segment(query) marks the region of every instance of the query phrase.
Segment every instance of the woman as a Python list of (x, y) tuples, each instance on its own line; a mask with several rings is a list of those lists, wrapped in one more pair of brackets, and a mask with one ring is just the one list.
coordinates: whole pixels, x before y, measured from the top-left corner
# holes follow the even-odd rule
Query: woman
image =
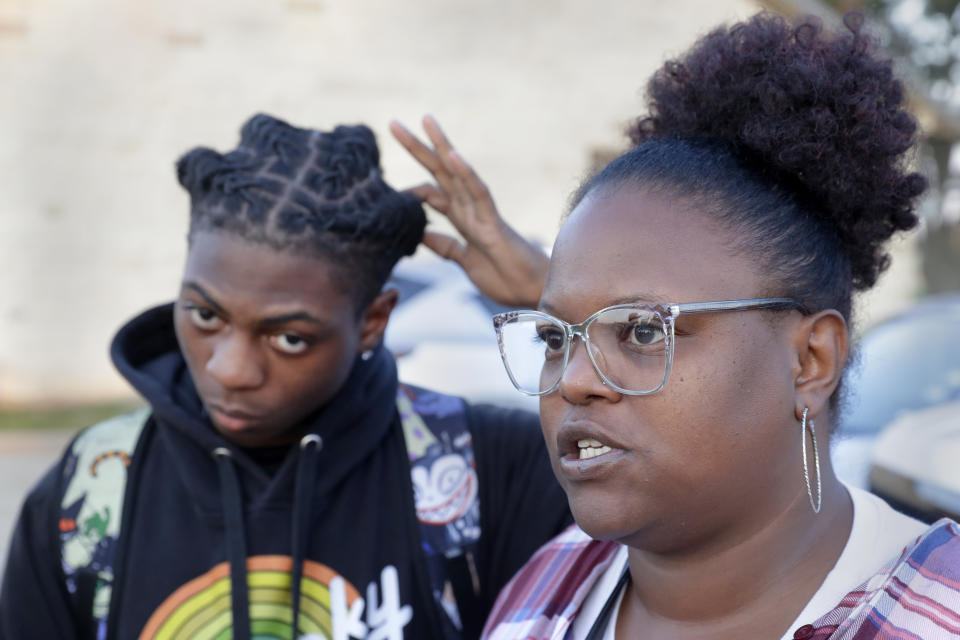
[(0, 597), (0, 638), (142, 638), (194, 637), (475, 638), (498, 591), (536, 548), (570, 523), (566, 504), (548, 465), (535, 415), (466, 404), (459, 399), (398, 385), (395, 363), (380, 342), (398, 293), (382, 288), (395, 262), (417, 248), (426, 220), (417, 198), (394, 190), (382, 179), (376, 142), (366, 126), (340, 127), (328, 132), (297, 128), (261, 114), (245, 123), (238, 148), (224, 155), (202, 147), (186, 154), (177, 165), (178, 178), (191, 197), (189, 249), (178, 301), (145, 312), (119, 331), (111, 351), (116, 366), (149, 403), (150, 408), (85, 430), (27, 499), (15, 532)]
[[(544, 282), (536, 311), (503, 313), (494, 319), (506, 368), (518, 389), (540, 397), (542, 427), (555, 472), (565, 490), (577, 524), (538, 552), (503, 591), (484, 631), (488, 638), (924, 638), (960, 638), (960, 528), (948, 520), (931, 528), (894, 511), (877, 498), (839, 483), (830, 464), (829, 441), (842, 406), (841, 380), (847, 359), (852, 292), (870, 288), (889, 261), (882, 244), (895, 232), (915, 226), (914, 203), (926, 181), (905, 166), (917, 135), (915, 122), (904, 110), (906, 96), (888, 61), (876, 57), (857, 17), (846, 18), (846, 33), (827, 35), (812, 18), (793, 24), (767, 13), (740, 24), (718, 29), (655, 74), (648, 87), (649, 113), (630, 129), (634, 147), (582, 185), (556, 240), (545, 281), (522, 283), (528, 293)], [(426, 241), (478, 274), (501, 274), (501, 288), (519, 263), (535, 274), (543, 262), (516, 246), (477, 179), (430, 120), (426, 128), (436, 148), (428, 149), (397, 125), (393, 132), (438, 178), (439, 186), (421, 188), (419, 195), (443, 208), (465, 233), (467, 244), (436, 236)], [(538, 303), (518, 288), (519, 302)]]

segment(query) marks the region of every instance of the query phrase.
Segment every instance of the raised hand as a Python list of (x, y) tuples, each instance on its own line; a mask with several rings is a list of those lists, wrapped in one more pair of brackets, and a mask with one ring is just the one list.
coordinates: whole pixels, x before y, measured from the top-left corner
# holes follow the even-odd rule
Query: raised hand
[(409, 190), (448, 219), (462, 236), (463, 241), (449, 235), (431, 231), (425, 233), (423, 243), (440, 256), (457, 262), (482, 293), (499, 303), (513, 306), (536, 307), (545, 281), (549, 260), (541, 248), (520, 236), (500, 215), (486, 185), (464, 159), (455, 151), (436, 120), (429, 115), (423, 118), (423, 127), (433, 147), (426, 145), (396, 120), (390, 124), (391, 133), (414, 158), (432, 174), (436, 184), (425, 184)]

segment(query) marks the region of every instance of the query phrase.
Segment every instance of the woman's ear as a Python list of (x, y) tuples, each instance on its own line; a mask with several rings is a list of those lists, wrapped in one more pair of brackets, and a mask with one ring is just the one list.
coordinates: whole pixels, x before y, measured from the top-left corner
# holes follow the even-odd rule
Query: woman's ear
[(848, 345), (848, 335), (846, 323), (842, 315), (835, 310), (824, 310), (803, 318), (797, 326), (794, 341), (797, 357), (794, 366), (794, 377), (796, 405), (795, 409), (797, 421), (801, 418), (804, 408), (808, 408), (810, 417), (818, 417), (828, 406), (830, 398), (840, 382), (847, 359)]
[(398, 293), (396, 289), (389, 289), (377, 295), (364, 312), (361, 318), (360, 335), (358, 350), (362, 352), (375, 347), (381, 342), (390, 316), (398, 300)]

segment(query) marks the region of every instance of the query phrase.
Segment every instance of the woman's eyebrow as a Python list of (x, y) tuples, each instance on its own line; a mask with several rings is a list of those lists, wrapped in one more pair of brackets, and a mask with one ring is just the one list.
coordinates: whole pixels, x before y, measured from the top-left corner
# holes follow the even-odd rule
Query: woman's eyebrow
[(608, 306), (637, 303), (653, 303), (662, 304), (667, 302), (666, 298), (654, 292), (641, 292), (618, 298), (610, 301)]
[[(665, 304), (666, 300), (664, 297), (654, 293), (637, 293), (607, 301), (603, 308), (616, 305), (638, 303), (654, 303)], [(558, 316), (558, 311), (548, 302), (542, 302), (538, 305), (538, 309), (552, 315)]]
[(182, 285), (184, 288), (192, 290), (202, 297), (215, 311), (222, 315), (227, 315), (226, 310), (209, 295), (198, 283), (191, 281), (184, 281)]

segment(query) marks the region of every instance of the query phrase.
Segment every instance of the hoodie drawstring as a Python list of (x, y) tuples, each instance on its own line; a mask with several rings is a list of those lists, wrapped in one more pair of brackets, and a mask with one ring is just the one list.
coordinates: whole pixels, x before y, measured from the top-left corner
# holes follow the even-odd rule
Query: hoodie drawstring
[(220, 479), (228, 557), (230, 566), (232, 619), (233, 640), (249, 640), (251, 636), (246, 556), (246, 546), (241, 489), (238, 476), (232, 460), (231, 452), (226, 447), (219, 447), (212, 451), (217, 464)]
[(300, 440), (300, 457), (298, 461), (294, 494), (291, 549), (292, 549), (291, 594), (292, 608), (292, 638), (297, 639), (300, 611), (301, 589), (306, 540), (309, 532), (310, 512), (315, 485), (318, 455), (323, 445), (322, 439), (317, 434), (308, 434)]
[[(246, 545), (241, 488), (231, 452), (226, 447), (218, 447), (213, 452), (219, 472), (230, 569), (233, 640), (249, 640), (251, 636), (246, 556)], [(308, 434), (300, 441), (300, 456), (297, 466), (294, 494), (291, 547), (292, 551), (291, 592), (292, 615), (291, 638), (295, 640), (298, 636), (302, 578), (310, 518), (310, 511), (314, 492), (319, 451), (323, 445), (322, 439), (317, 434)]]

